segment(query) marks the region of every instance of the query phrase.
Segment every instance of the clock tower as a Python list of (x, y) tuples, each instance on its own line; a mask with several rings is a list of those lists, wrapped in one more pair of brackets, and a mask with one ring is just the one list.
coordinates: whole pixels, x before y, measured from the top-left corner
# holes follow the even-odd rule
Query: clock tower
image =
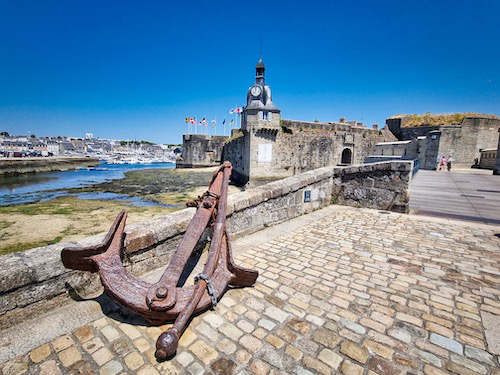
[(255, 84), (250, 87), (247, 92), (247, 103), (243, 110), (241, 129), (249, 131), (259, 129), (279, 129), (280, 121), (280, 110), (276, 108), (272, 101), (271, 90), (269, 86), (265, 84), (265, 66), (261, 57), (256, 66), (256, 77)]

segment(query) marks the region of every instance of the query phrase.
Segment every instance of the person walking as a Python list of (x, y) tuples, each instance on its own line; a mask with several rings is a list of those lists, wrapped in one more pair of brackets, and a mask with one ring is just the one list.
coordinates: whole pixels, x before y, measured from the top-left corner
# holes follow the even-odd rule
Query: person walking
[(449, 155), (447, 159), (447, 171), (449, 172), (451, 171), (453, 159), (451, 155)]
[(439, 163), (438, 169), (439, 171), (444, 170), (446, 169), (447, 161), (444, 155), (443, 155), (440, 160)]

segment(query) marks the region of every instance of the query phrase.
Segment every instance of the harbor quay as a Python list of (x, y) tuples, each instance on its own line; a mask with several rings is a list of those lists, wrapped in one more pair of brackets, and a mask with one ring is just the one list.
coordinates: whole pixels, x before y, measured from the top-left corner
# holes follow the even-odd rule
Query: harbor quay
[[(77, 298), (46, 314), (5, 329), (0, 334), (1, 374), (336, 374), (471, 374), (500, 375), (500, 249), (499, 226), (396, 213), (374, 209), (330, 205), (313, 212), (233, 240), (233, 252), (238, 264), (258, 270), (260, 275), (254, 287), (228, 290), (214, 309), (195, 316), (181, 338), (176, 357), (159, 363), (154, 356), (154, 345), (159, 334), (170, 325), (152, 326), (121, 308), (100, 292), (84, 300)], [(156, 280), (164, 269), (160, 268), (143, 275), (144, 279)], [(192, 274), (197, 274), (201, 260)], [(185, 285), (193, 283), (191, 275)]]

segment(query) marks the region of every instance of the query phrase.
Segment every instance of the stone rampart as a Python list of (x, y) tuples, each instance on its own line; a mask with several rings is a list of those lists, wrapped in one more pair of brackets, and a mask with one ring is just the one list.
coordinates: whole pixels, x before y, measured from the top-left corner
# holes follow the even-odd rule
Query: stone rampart
[[(408, 191), (412, 168), (412, 162), (403, 161), (344, 167), (325, 167), (307, 172), (231, 195), (228, 200), (227, 217), (228, 232), (234, 236), (248, 234), (310, 212), (334, 203), (402, 212), (408, 212)], [(101, 289), (97, 275), (65, 269), (60, 260), (60, 251), (67, 246), (74, 246), (75, 242), (56, 244), (0, 257), (0, 329), (42, 313), (65, 302), (70, 295), (87, 295)], [(130, 273), (138, 275), (167, 264), (194, 213), (195, 208), (188, 208), (138, 224), (127, 226), (125, 241), (124, 262)], [(79, 245), (89, 245), (98, 243), (104, 235), (97, 235), (78, 242)]]
[(0, 159), (0, 175), (14, 175), (26, 173), (34, 173), (56, 171), (64, 171), (92, 166), (96, 166), (99, 164), (99, 160), (94, 158), (78, 157), (36, 157), (34, 158), (4, 158)]
[(221, 165), (222, 151), (224, 143), (228, 138), (227, 136), (198, 135), (194, 134), (185, 134), (183, 137), (183, 145), (182, 156), (180, 160), (177, 160), (176, 165), (177, 168), (200, 168)]
[[(480, 157), (480, 150), (483, 149), (497, 147), (498, 137), (498, 131), (500, 128), (500, 118), (493, 116), (486, 116), (476, 116), (465, 117), (460, 124), (446, 125), (430, 125), (406, 126), (403, 118), (391, 118), (386, 120), (386, 124), (393, 134), (400, 140), (410, 140), (422, 136), (428, 136), (429, 133), (439, 131), (440, 135), (437, 156), (452, 156), (454, 160), (454, 165), (472, 166), (475, 159)], [(433, 160), (426, 160), (426, 163), (431, 163), (435, 165), (436, 161), (434, 157)]]
[(236, 175), (232, 177), (234, 182), (243, 185), (252, 180), (268, 180), (284, 178), (322, 167), (363, 163), (365, 158), (376, 143), (397, 140), (386, 128), (381, 130), (341, 123), (321, 123), (290, 120), (282, 119), (280, 129), (254, 129), (242, 131), (243, 136), (228, 143), (224, 146), (224, 159), (232, 162), (235, 166)]

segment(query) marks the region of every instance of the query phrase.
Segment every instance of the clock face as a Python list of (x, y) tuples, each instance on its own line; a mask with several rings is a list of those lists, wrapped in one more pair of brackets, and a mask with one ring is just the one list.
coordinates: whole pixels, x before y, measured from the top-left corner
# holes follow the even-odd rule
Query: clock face
[(261, 88), (258, 86), (254, 86), (251, 88), (251, 92), (252, 96), (256, 97), (260, 95), (261, 93)]

